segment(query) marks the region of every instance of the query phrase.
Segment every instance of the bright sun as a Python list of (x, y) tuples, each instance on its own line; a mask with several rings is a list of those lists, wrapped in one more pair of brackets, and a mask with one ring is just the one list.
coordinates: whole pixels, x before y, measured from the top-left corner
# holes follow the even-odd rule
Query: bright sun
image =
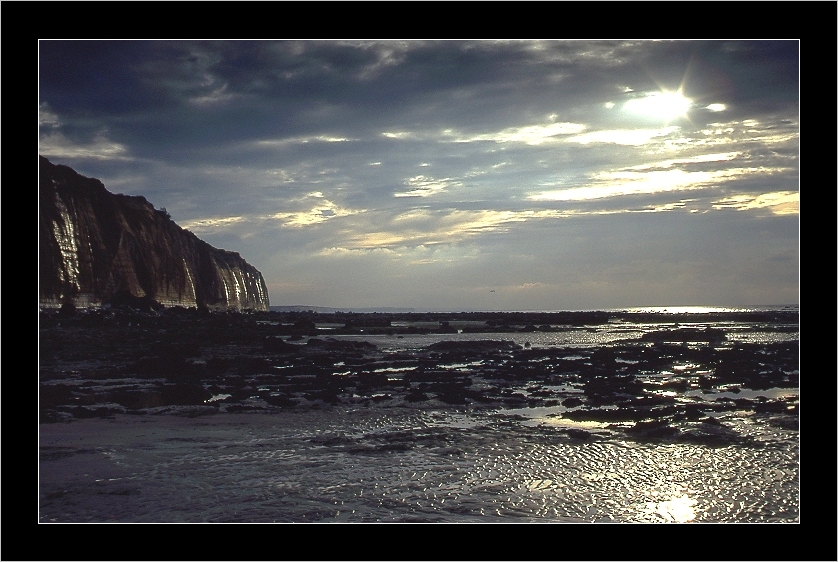
[(683, 96), (680, 91), (662, 91), (647, 94), (643, 97), (632, 99), (625, 103), (624, 110), (637, 114), (647, 118), (662, 120), (668, 122), (681, 117), (686, 117), (689, 110), (692, 104), (691, 100)]

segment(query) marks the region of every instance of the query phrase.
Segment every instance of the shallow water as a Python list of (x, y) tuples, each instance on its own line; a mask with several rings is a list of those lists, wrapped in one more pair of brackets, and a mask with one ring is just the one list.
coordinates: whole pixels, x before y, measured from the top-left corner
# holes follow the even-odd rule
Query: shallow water
[(696, 444), (627, 442), (615, 437), (591, 441), (574, 440), (544, 412), (520, 410), (473, 410), (389, 408), (363, 409), (339, 408), (259, 414), (223, 414), (195, 417), (168, 415), (125, 415), (110, 419), (92, 419), (40, 425), (40, 522), (727, 522), (797, 522), (799, 518), (799, 454), (796, 432), (762, 424), (747, 416), (727, 420), (755, 438), (751, 444), (714, 447)]
[[(367, 334), (349, 335), (331, 335), (324, 331), (324, 335), (336, 339), (371, 343), (384, 352), (415, 351), (442, 341), (476, 341), (494, 339), (511, 341), (522, 346), (526, 345), (534, 347), (567, 347), (590, 348), (626, 341), (638, 340), (645, 334), (654, 330), (671, 328), (670, 324), (627, 324), (611, 324), (594, 327), (556, 332), (528, 332), (480, 333), (430, 334), (390, 335)], [(730, 323), (735, 325), (729, 326), (716, 323), (693, 323), (682, 327), (698, 328), (719, 327), (726, 329), (728, 343), (743, 343), (766, 344), (793, 341), (798, 341), (799, 332), (779, 332), (770, 327), (759, 329), (743, 323)]]

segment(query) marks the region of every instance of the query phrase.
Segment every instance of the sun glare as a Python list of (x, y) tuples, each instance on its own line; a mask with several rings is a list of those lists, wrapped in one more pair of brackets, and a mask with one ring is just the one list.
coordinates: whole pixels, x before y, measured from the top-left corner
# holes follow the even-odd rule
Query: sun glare
[(662, 120), (668, 122), (675, 119), (686, 116), (692, 104), (691, 100), (683, 96), (680, 91), (661, 91), (648, 94), (642, 97), (629, 100), (624, 106), (625, 110), (643, 117)]

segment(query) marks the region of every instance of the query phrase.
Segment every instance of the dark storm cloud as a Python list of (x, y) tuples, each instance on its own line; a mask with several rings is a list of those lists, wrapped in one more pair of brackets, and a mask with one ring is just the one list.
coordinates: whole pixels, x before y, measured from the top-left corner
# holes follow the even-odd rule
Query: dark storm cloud
[[(485, 132), (488, 124), (498, 129), (528, 121), (542, 121), (547, 110), (567, 119), (618, 96), (618, 88), (647, 89), (657, 85), (677, 89), (689, 68), (686, 91), (708, 96), (692, 84), (718, 83), (714, 93), (731, 93), (740, 104), (748, 101), (746, 88), (738, 84), (751, 55), (747, 48), (712, 42), (697, 44), (683, 41), (615, 43), (609, 42), (478, 42), (465, 44), (458, 41), (359, 44), (312, 41), (292, 42), (47, 42), (42, 42), (42, 95), (57, 112), (76, 99), (86, 112), (102, 113), (162, 110), (159, 115), (145, 114), (139, 122), (130, 117), (122, 128), (119, 120), (110, 124), (115, 139), (136, 135), (138, 142), (176, 144), (213, 143), (258, 135), (292, 136), (315, 127), (338, 135), (361, 131), (371, 135), (383, 127), (405, 127), (420, 131), (454, 127), (467, 134)], [(704, 68), (722, 52), (733, 53), (730, 72), (716, 71), (715, 77)], [(781, 57), (785, 44), (770, 44), (771, 71), (789, 66)], [(782, 81), (786, 72), (763, 80)], [(767, 85), (757, 80), (756, 91)]]
[(141, 64), (149, 54), (148, 44), (134, 41), (40, 41), (39, 46), (39, 85), (42, 98), (47, 97), (51, 106), (65, 117), (76, 116), (118, 115), (124, 112), (155, 109), (160, 106), (159, 100), (148, 96), (135, 70), (136, 65)]

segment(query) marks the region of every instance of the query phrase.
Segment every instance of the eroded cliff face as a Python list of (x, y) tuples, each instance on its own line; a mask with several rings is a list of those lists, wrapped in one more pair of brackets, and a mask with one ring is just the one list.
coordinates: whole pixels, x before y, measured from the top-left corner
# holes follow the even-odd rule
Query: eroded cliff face
[(157, 210), (143, 197), (111, 194), (99, 180), (82, 176), (69, 167), (50, 163), (46, 158), (40, 156), (40, 209), (39, 280), (40, 306), (58, 307), (67, 302), (80, 306), (99, 306), (138, 298), (151, 299), (163, 305), (205, 308), (212, 310), (269, 310), (269, 298), (262, 274), (237, 253), (215, 248), (175, 224), (164, 210)]

